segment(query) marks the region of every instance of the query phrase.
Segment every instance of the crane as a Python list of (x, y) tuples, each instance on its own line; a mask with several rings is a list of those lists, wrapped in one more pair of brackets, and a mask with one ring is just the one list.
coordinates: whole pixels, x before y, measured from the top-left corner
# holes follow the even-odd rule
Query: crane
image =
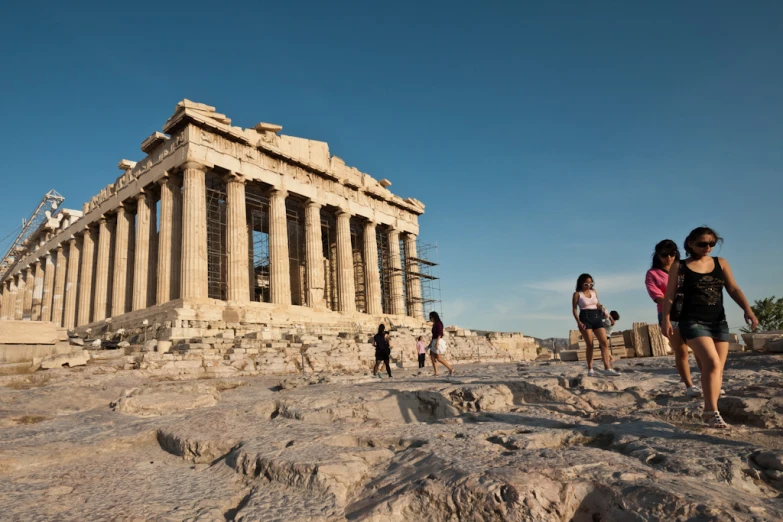
[(2, 259), (0, 259), (0, 282), (3, 282), (11, 272), (19, 260), (18, 253), (23, 251), (25, 242), (41, 225), (46, 220), (54, 215), (65, 198), (54, 190), (50, 190), (44, 196), (36, 208), (28, 218), (22, 220), (21, 230)]

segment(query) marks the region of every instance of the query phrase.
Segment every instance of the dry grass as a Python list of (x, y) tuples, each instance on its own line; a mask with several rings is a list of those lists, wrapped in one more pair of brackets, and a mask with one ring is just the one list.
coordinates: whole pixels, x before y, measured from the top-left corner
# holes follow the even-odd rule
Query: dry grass
[(42, 416), (38, 415), (25, 415), (14, 420), (17, 424), (26, 425), (39, 423), (47, 420), (47, 417)]
[(41, 374), (34, 374), (27, 377), (13, 380), (4, 386), (12, 389), (21, 390), (43, 387), (49, 383), (51, 379), (51, 374), (45, 373)]

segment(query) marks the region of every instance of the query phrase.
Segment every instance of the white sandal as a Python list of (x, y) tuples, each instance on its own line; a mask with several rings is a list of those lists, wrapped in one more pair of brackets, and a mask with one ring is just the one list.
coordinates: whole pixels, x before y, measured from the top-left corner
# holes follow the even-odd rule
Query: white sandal
[(704, 411), (703, 418), (708, 428), (719, 429), (729, 429), (730, 427), (722, 418), (718, 411)]

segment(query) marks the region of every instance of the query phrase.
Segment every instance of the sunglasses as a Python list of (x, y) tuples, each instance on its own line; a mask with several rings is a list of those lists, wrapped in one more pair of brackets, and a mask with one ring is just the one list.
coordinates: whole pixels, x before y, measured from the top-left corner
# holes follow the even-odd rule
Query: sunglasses
[(583, 283), (583, 287), (586, 288), (593, 288), (595, 286), (594, 283)]
[(676, 257), (676, 255), (672, 253), (658, 253), (659, 257), (663, 258), (670, 257)]
[(701, 241), (703, 242), (698, 242), (694, 243), (694, 245), (700, 248), (704, 248), (708, 247), (713, 248), (717, 245), (717, 241), (709, 241), (711, 242)]

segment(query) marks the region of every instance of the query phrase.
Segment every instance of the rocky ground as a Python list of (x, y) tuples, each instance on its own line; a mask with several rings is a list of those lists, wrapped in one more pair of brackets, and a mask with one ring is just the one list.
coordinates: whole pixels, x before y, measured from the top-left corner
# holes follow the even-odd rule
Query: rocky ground
[(671, 357), (620, 361), (621, 377), (587, 378), (582, 363), (536, 363), (458, 366), (458, 376), (434, 378), (430, 368), (421, 376), (416, 369), (397, 370), (392, 380), (364, 375), (328, 375), (176, 380), (140, 370), (121, 370), (107, 363), (0, 378), (0, 512), (3, 520), (227, 520), (250, 521), (412, 520), (615, 521), (771, 521), (783, 519), (783, 356), (732, 354), (727, 369), (722, 411), (734, 427), (729, 433), (705, 430), (698, 420), (702, 402), (684, 397)]

